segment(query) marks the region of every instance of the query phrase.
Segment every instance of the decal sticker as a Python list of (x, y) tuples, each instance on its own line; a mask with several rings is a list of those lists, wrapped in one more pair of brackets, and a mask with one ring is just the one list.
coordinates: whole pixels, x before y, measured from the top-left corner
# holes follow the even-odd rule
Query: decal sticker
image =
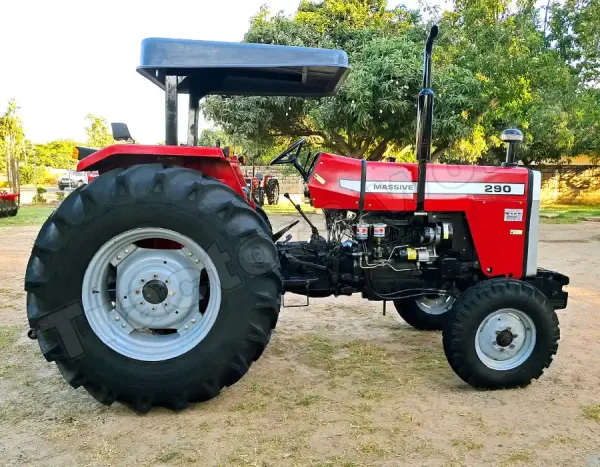
[[(525, 185), (517, 183), (497, 183), (493, 184), (474, 182), (426, 182), (425, 194), (471, 195), (491, 195), (495, 196), (508, 195), (524, 195), (525, 191)], [(416, 194), (417, 188), (417, 182), (409, 181), (395, 181), (383, 180), (379, 181), (367, 180), (365, 186), (365, 193), (372, 193), (397, 194), (411, 195)], [(340, 179), (339, 183), (340, 187), (356, 192), (360, 192), (360, 181), (356, 180)]]
[(522, 235), (523, 233), (523, 231), (521, 230), (510, 230), (510, 234), (513, 235)]
[(521, 222), (523, 219), (523, 209), (505, 209), (504, 216), (504, 221), (507, 222)]
[(325, 184), (325, 179), (323, 179), (317, 172), (316, 174), (315, 172), (314, 177), (320, 184)]

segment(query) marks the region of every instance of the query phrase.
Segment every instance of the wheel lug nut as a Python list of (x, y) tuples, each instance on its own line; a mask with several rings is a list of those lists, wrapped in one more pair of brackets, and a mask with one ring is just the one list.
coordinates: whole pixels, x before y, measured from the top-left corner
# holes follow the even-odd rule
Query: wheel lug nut
[(517, 334), (513, 334), (513, 338), (517, 338), (519, 336)]
[(115, 259), (120, 260), (123, 258), (121, 256), (116, 256), (118, 257)]
[(142, 306), (145, 304), (142, 300), (139, 304)]
[(124, 323), (120, 326), (122, 326), (122, 328), (126, 328), (126, 324)]
[(168, 303), (164, 303), (164, 306), (167, 307), (168, 305)]
[(194, 255), (192, 254), (194, 253), (190, 252), (188, 253), (188, 257), (190, 257)]
[(502, 352), (506, 351), (505, 350), (502, 346), (499, 350)]
[(189, 328), (189, 326), (187, 325), (183, 327), (185, 328), (183, 329), (188, 330)]
[(120, 317), (119, 316), (115, 316), (114, 320), (115, 318), (115, 321), (120, 321)]
[(497, 335), (500, 334), (501, 331), (500, 330), (496, 330), (496, 333)]
[(511, 331), (511, 327), (507, 327), (507, 330), (510, 331)]
[(175, 295), (175, 291), (170, 291), (169, 294), (170, 296), (174, 296)]
[(512, 343), (510, 346), (511, 349), (514, 349), (515, 347)]
[(140, 290), (136, 290), (135, 292), (136, 294), (140, 294)]
[(156, 311), (157, 308), (154, 306), (152, 307), (152, 311)]
[(142, 283), (145, 283), (146, 280), (143, 278), (139, 281)]
[(171, 283), (170, 282), (168, 279), (164, 282), (167, 284)]
[(128, 248), (127, 250), (126, 248), (124, 251), (125, 254), (128, 254), (129, 252)]
[(154, 274), (153, 277), (155, 279), (159, 278), (158, 277), (158, 274)]
[(196, 322), (196, 319), (192, 319), (191, 322), (193, 324), (197, 323)]
[(195, 259), (195, 263), (197, 264), (201, 262), (200, 261), (199, 259)]

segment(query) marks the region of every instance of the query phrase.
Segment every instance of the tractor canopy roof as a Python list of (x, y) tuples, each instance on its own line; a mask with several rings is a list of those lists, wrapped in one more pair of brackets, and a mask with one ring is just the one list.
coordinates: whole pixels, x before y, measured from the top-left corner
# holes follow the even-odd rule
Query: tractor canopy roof
[(335, 94), (349, 72), (348, 58), (346, 52), (338, 50), (245, 43), (237, 43), (155, 38), (149, 38), (142, 41), (140, 66), (136, 70), (164, 90), (165, 88), (165, 76), (178, 76), (177, 91), (180, 93), (231, 95), (330, 96)]

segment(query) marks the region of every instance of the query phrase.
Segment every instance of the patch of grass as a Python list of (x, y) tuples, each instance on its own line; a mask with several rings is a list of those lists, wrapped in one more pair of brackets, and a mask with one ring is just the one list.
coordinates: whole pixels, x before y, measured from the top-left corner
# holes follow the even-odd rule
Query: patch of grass
[[(264, 211), (269, 215), (273, 215), (298, 214), (297, 210), (291, 205), (293, 204), (288, 201), (286, 199), (284, 203), (282, 199), (279, 204), (275, 205), (267, 205), (267, 204), (263, 206)], [(306, 213), (316, 213), (321, 211), (313, 207), (308, 204), (301, 204), (302, 210)]]
[(474, 441), (467, 439), (453, 439), (452, 442), (452, 446), (456, 447), (462, 450), (467, 451), (479, 450), (483, 449), (483, 443)]
[(20, 326), (4, 326), (0, 328), (0, 350), (5, 350), (13, 346), (16, 342), (18, 338), (21, 328)]
[(502, 456), (498, 465), (500, 467), (512, 467), (516, 464), (520, 464), (527, 465), (531, 464), (533, 460), (533, 456), (531, 452), (523, 449), (519, 449)]
[(324, 460), (316, 461), (310, 463), (310, 467), (357, 467), (360, 465), (353, 461), (347, 459), (341, 456), (331, 456)]
[(445, 357), (441, 348), (425, 348), (421, 346), (421, 347), (413, 349), (410, 354), (413, 370), (420, 375), (425, 375), (436, 374), (447, 371), (448, 365)]
[(0, 227), (29, 226), (41, 226), (50, 215), (51, 215), (55, 208), (51, 206), (21, 206), (16, 216), (14, 217), (6, 217), (0, 218)]
[(243, 401), (236, 404), (232, 406), (232, 410), (236, 412), (257, 412), (265, 410), (267, 406), (267, 403), (263, 401), (249, 400), (247, 401)]
[(305, 341), (306, 351), (301, 357), (310, 366), (324, 370), (333, 378), (346, 377), (351, 377), (360, 381), (368, 382), (372, 385), (382, 384), (388, 381), (394, 359), (390, 352), (385, 349), (363, 341), (339, 342), (318, 336), (311, 336)]
[(313, 394), (304, 394), (297, 396), (299, 397), (295, 400), (297, 405), (307, 407), (312, 405), (320, 399), (321, 398), (317, 395)]
[[(596, 205), (560, 205), (546, 205), (542, 207), (541, 214), (541, 219), (542, 223), (558, 224), (571, 223), (575, 223), (586, 219), (584, 218), (600, 216), (600, 206)], [(543, 217), (544, 214), (553, 214), (557, 215), (556, 217), (548, 218)]]
[(360, 453), (365, 454), (372, 455), (380, 457), (386, 454), (387, 452), (382, 446), (376, 443), (365, 443), (367, 444), (360, 445), (357, 449)]
[(358, 388), (357, 392), (358, 396), (364, 399), (377, 401), (383, 398), (384, 394), (381, 390), (368, 386), (364, 387)]
[(557, 435), (553, 435), (542, 440), (541, 445), (547, 447), (545, 446), (550, 446), (559, 444), (566, 445), (572, 445), (577, 443), (577, 439), (567, 436)]
[(177, 464), (197, 464), (197, 457), (180, 451), (174, 450), (170, 448), (162, 449), (154, 458), (154, 463)]
[(600, 423), (600, 404), (593, 404), (591, 405), (586, 405), (581, 408), (584, 418), (595, 421)]

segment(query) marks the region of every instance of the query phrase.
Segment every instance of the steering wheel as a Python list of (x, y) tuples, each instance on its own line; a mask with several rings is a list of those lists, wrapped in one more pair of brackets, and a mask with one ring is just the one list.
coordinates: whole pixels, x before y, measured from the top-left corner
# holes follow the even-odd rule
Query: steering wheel
[(268, 165), (288, 164), (290, 163), (296, 166), (297, 162), (302, 146), (306, 141), (305, 137), (300, 139), (274, 158)]

